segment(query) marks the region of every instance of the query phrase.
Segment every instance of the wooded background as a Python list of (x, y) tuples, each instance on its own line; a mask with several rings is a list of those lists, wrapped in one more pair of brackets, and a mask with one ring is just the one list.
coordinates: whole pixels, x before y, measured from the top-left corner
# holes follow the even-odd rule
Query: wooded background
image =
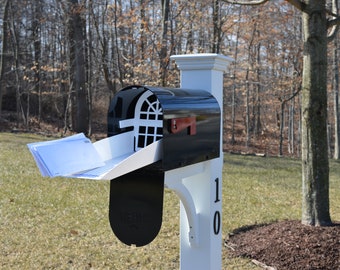
[[(224, 117), (225, 127), (224, 148), (229, 151), (260, 152), (266, 154), (300, 156), (300, 148), (302, 55), (303, 51), (301, 13), (292, 6), (282, 1), (270, 1), (260, 6), (243, 6), (228, 4), (221, 0), (195, 1), (173, 0), (25, 0), (0, 0), (1, 5), (0, 24), (1, 37), (0, 80), (0, 117), (3, 112), (16, 112), (16, 121), (27, 128), (45, 121), (53, 121), (65, 131), (84, 132), (89, 135), (96, 131), (93, 123), (100, 123), (102, 130), (106, 129), (106, 113), (111, 97), (120, 89), (130, 84), (179, 87), (179, 72), (170, 60), (170, 55), (194, 53), (219, 53), (233, 57), (234, 61), (225, 75), (224, 94)], [(339, 34), (328, 46), (328, 123), (329, 155), (333, 156), (335, 138), (338, 134), (339, 100)]]

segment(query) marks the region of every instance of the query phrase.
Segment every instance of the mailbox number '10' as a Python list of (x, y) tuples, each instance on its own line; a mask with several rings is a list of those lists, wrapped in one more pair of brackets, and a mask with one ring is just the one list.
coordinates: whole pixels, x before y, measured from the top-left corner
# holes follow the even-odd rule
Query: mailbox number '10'
[[(214, 216), (213, 224), (214, 234), (217, 235), (219, 234), (221, 226), (221, 216), (220, 211), (215, 211)], [(214, 203), (216, 203), (220, 202), (219, 195), (219, 178), (217, 178), (215, 179), (216, 189), (216, 194)]]

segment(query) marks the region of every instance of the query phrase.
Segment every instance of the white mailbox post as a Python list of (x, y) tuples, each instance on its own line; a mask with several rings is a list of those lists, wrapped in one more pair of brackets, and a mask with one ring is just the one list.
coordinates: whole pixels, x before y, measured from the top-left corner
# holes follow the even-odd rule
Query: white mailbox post
[[(221, 114), (220, 147), (220, 157), (203, 162), (165, 172), (165, 186), (175, 191), (181, 199), (180, 214), (180, 270), (217, 270), (221, 269), (222, 243), (222, 171), (223, 163), (222, 140), (223, 118)], [(217, 100), (223, 114), (223, 74), (232, 59), (228, 57), (216, 54), (194, 54), (192, 55), (176, 55), (171, 57), (176, 63), (181, 73), (181, 88), (196, 89), (203, 89), (211, 93)]]

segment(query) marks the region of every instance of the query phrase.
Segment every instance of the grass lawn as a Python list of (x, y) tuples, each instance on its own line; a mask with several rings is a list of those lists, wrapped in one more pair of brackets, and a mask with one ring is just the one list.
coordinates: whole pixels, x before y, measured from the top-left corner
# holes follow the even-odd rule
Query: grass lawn
[[(163, 225), (158, 237), (149, 245), (139, 248), (126, 246), (118, 241), (112, 232), (108, 222), (109, 181), (99, 181), (58, 178), (42, 178), (26, 145), (27, 143), (49, 139), (37, 135), (0, 133), (0, 269), (117, 269), (121, 270), (136, 269), (179, 269), (179, 200), (173, 192), (165, 190)], [(223, 177), (223, 237), (225, 238), (229, 232), (242, 226), (288, 219), (299, 219), (301, 214), (301, 170), (299, 160), (280, 158), (270, 158), (230, 155), (226, 153)], [(340, 162), (331, 160), (330, 191), (331, 215), (334, 220), (340, 220)], [(223, 269), (261, 269), (244, 259), (232, 259), (228, 257), (227, 250), (223, 247)]]

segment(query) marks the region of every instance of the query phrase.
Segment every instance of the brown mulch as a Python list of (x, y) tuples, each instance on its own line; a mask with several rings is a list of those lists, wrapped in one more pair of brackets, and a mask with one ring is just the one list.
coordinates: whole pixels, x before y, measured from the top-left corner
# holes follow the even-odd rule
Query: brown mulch
[(340, 270), (340, 223), (336, 223), (332, 226), (324, 227), (315, 227), (304, 225), (299, 221), (282, 221), (265, 225), (257, 225), (244, 227), (234, 231), (225, 242), (225, 246), (228, 248), (230, 256), (235, 257), (246, 257), (252, 259), (252, 261), (265, 269), (290, 270), (310, 270), (314, 269), (331, 270)]

